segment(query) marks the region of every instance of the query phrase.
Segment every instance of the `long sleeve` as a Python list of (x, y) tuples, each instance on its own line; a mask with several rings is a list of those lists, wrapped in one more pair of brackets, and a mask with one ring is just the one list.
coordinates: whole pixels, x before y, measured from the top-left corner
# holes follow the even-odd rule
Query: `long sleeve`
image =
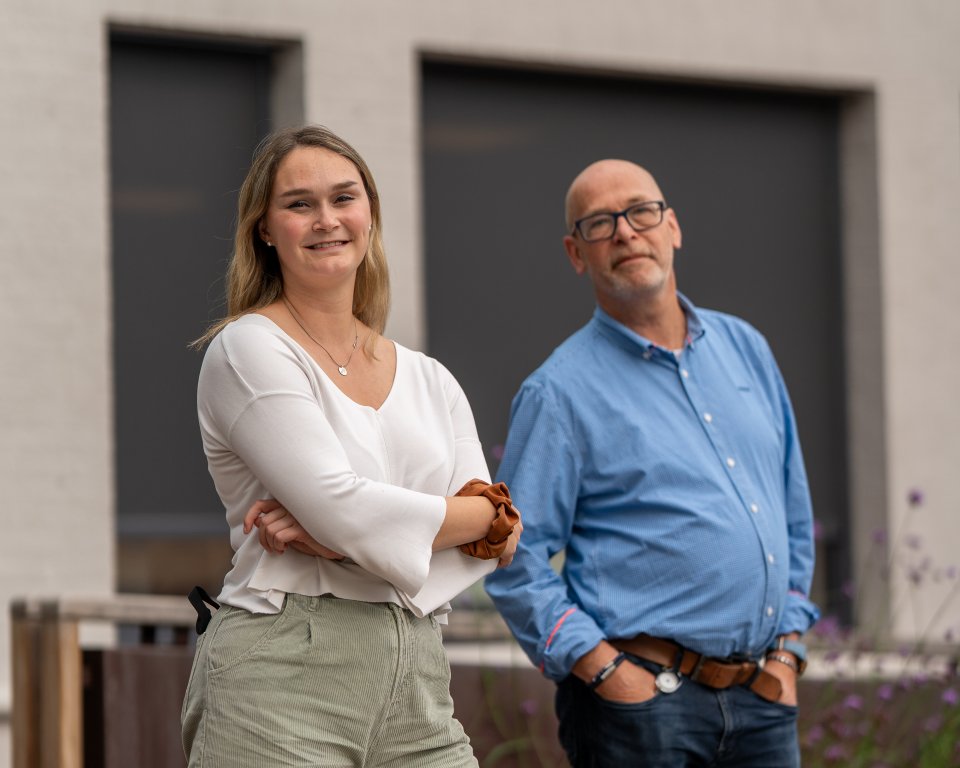
[(564, 581), (551, 566), (550, 558), (567, 546), (573, 524), (579, 484), (580, 470), (574, 427), (564, 410), (542, 388), (527, 384), (520, 390), (512, 405), (508, 440), (498, 476), (511, 490), (512, 497), (524, 516), (524, 531), (513, 564), (486, 577), (486, 589), (527, 655), (549, 677), (556, 680), (564, 678), (577, 660), (604, 639), (604, 634), (593, 619), (572, 601)]
[(792, 405), (784, 382), (776, 364), (772, 363), (782, 405), (785, 428), (784, 464), (785, 512), (790, 559), (789, 586), (785, 607), (776, 634), (786, 634), (794, 631), (804, 634), (820, 617), (819, 611), (809, 598), (815, 560), (812, 503)]
[[(495, 569), (497, 564), (496, 560), (481, 560), (465, 555), (456, 546), (433, 553), (429, 574), (418, 593), (401, 594), (402, 604), (416, 615), (422, 616), (444, 606), (454, 597)], [(445, 495), (453, 495), (468, 481), (474, 478), (489, 481), (489, 472), (483, 454), (469, 402), (456, 380), (447, 370), (437, 363), (437, 374), (443, 382), (443, 390), (453, 434), (453, 467)]]

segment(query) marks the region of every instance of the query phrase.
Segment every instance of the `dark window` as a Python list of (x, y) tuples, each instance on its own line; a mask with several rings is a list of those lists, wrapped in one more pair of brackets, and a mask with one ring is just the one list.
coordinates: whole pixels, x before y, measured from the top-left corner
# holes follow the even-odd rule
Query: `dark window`
[[(186, 550), (173, 539), (211, 536), (227, 547), (227, 530), (222, 506), (207, 471), (196, 418), (196, 381), (203, 354), (186, 348), (213, 320), (224, 315), (224, 272), (231, 251), (237, 194), (257, 141), (269, 130), (270, 52), (264, 49), (192, 44), (115, 34), (110, 47), (110, 152), (112, 196), (116, 476), (121, 588), (164, 591), (159, 574), (184, 570), (170, 554)], [(153, 553), (164, 550), (151, 574), (133, 574), (143, 566), (144, 546)]]

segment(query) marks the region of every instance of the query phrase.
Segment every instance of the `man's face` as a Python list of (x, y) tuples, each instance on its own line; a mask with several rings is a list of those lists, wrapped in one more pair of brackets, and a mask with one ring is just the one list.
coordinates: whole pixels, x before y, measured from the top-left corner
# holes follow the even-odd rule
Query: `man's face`
[[(664, 210), (662, 221), (654, 227), (636, 232), (623, 216), (617, 218), (614, 234), (610, 239), (587, 243), (578, 231), (564, 237), (564, 244), (572, 265), (578, 274), (588, 273), (601, 307), (618, 306), (675, 292), (676, 285), (673, 267), (674, 251), (681, 246), (681, 232), (673, 209)], [(568, 200), (568, 212), (573, 221), (599, 213), (617, 213), (641, 202), (662, 200), (662, 193), (651, 175), (640, 167), (624, 161), (608, 160), (591, 165), (574, 181)]]

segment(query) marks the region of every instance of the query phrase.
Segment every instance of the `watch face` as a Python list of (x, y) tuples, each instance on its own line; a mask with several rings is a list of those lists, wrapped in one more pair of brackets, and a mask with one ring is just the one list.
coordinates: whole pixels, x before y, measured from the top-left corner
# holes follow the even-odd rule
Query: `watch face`
[(662, 693), (669, 694), (675, 692), (680, 686), (682, 681), (678, 674), (672, 670), (663, 670), (655, 677), (655, 685)]

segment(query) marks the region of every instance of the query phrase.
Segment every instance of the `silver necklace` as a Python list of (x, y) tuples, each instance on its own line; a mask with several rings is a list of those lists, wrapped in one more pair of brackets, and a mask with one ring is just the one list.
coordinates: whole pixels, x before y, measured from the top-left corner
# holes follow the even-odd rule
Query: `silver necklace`
[(285, 296), (281, 297), (294, 319), (308, 337), (327, 354), (337, 367), (338, 372), (342, 376), (347, 376), (348, 372), (347, 368), (358, 345), (359, 337), (357, 331), (357, 320), (354, 316), (354, 325), (355, 335), (350, 353), (346, 361), (341, 364), (334, 357), (307, 329), (301, 320), (299, 314)]

